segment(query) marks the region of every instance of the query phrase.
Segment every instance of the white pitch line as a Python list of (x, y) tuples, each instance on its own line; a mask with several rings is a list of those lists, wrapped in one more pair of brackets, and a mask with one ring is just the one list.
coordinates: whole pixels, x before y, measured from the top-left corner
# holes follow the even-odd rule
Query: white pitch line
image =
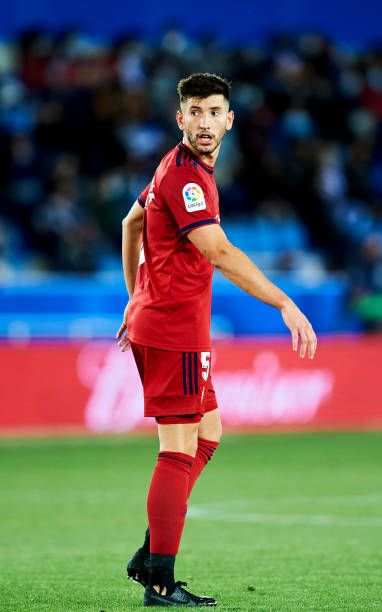
[(227, 507), (246, 508), (255, 503), (259, 505), (263, 504), (278, 503), (309, 503), (313, 504), (326, 503), (339, 503), (357, 505), (367, 505), (382, 502), (382, 494), (376, 493), (368, 494), (356, 494), (307, 496), (267, 497), (260, 497), (250, 502), (246, 499), (223, 500), (202, 505), (204, 509), (218, 510), (222, 508), (224, 511)]
[(195, 506), (190, 506), (187, 513), (187, 518), (202, 520), (209, 520), (227, 522), (266, 524), (277, 525), (304, 525), (358, 527), (382, 527), (382, 517), (370, 518), (372, 517), (356, 517), (342, 518), (337, 516), (323, 515), (302, 515), (280, 514), (242, 513), (229, 512), (231, 513), (218, 512), (204, 508)]

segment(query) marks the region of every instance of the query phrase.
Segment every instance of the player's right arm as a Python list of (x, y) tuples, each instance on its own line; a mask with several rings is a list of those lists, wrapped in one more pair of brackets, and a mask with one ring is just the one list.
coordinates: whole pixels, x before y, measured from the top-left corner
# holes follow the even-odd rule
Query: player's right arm
[(230, 243), (219, 224), (203, 226), (188, 232), (188, 238), (207, 259), (213, 265), (225, 276), (238, 287), (252, 296), (278, 309), (283, 317), (284, 322), (291, 332), (293, 350), (297, 352), (299, 339), (301, 343), (300, 356), (304, 358), (308, 347), (309, 358), (313, 359), (317, 345), (317, 338), (309, 321), (288, 296), (269, 280), (247, 256), (239, 249)]
[(139, 257), (142, 240), (142, 235), (144, 208), (136, 201), (131, 208), (129, 212), (122, 222), (122, 262), (125, 282), (130, 300), (134, 291), (136, 276), (138, 267)]
[[(125, 282), (130, 301), (133, 295), (138, 266), (140, 251), (142, 240), (142, 235), (144, 208), (137, 200), (131, 208), (129, 212), (122, 222), (122, 262)], [(123, 352), (129, 347), (129, 342), (126, 335), (129, 301), (124, 312), (123, 321), (117, 333), (116, 337), (119, 341), (119, 345)]]

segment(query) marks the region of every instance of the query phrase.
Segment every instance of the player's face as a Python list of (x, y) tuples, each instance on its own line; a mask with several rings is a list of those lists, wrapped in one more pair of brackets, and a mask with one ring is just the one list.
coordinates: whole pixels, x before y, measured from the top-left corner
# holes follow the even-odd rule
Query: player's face
[(177, 120), (179, 128), (184, 132), (184, 142), (190, 146), (199, 156), (217, 156), (221, 142), (227, 130), (231, 129), (234, 117), (233, 111), (229, 111), (229, 106), (227, 101), (222, 94), (215, 94), (205, 98), (191, 98), (182, 104), (182, 108), (177, 114)]

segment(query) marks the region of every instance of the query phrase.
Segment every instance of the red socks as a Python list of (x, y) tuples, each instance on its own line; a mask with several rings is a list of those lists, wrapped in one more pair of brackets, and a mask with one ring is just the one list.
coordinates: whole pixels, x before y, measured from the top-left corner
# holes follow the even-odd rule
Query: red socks
[(147, 508), (150, 531), (150, 552), (162, 555), (177, 555), (186, 515), (189, 481), (194, 458), (188, 454), (167, 451), (159, 453), (158, 460), (152, 478), (147, 501)]
[(196, 481), (204, 468), (211, 459), (215, 451), (219, 444), (219, 442), (212, 441), (201, 438), (198, 438), (198, 446), (196, 455), (193, 464), (189, 480), (188, 496), (190, 495)]
[(198, 477), (211, 458), (219, 443), (199, 438), (197, 452), (195, 458), (187, 454), (167, 451), (159, 453), (157, 465), (154, 470), (147, 501), (147, 508), (150, 531), (150, 552), (161, 555), (177, 555), (185, 520), (187, 508), (187, 500)]

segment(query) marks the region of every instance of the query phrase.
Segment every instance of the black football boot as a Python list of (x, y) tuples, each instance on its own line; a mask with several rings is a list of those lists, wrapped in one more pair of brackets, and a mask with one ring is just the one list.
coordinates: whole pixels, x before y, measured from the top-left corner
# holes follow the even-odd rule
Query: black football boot
[(195, 595), (185, 590), (183, 587), (188, 585), (184, 582), (176, 582), (175, 587), (171, 593), (167, 595), (161, 595), (151, 586), (146, 586), (144, 597), (144, 606), (165, 606), (202, 607), (214, 607), (218, 604), (215, 599), (207, 597)]
[(133, 556), (129, 561), (127, 565), (127, 574), (128, 578), (129, 578), (145, 587), (149, 584), (150, 562), (150, 554), (146, 554), (143, 548), (139, 548)]
[(131, 559), (129, 561), (127, 565), (127, 577), (131, 579), (145, 587), (149, 584), (150, 562), (150, 532), (148, 527), (145, 534), (145, 539), (142, 547), (138, 549)]

